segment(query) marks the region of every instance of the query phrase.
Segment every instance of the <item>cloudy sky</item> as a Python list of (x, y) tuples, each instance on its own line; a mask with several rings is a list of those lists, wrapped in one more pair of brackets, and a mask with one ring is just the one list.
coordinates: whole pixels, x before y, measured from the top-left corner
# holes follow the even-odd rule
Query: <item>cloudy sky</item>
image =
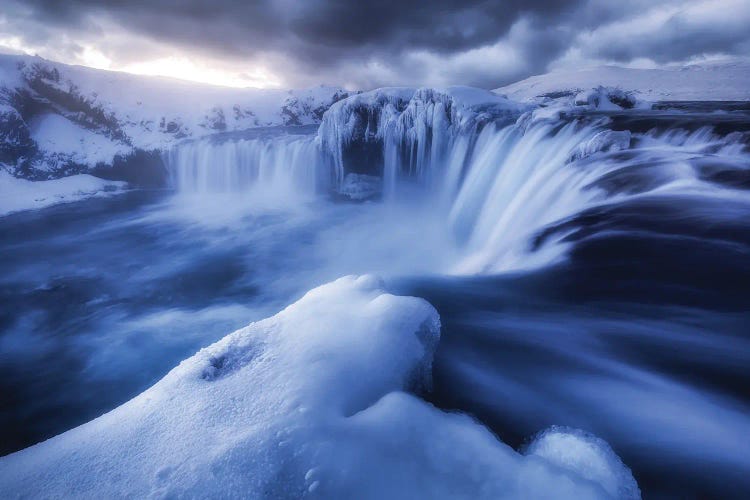
[(464, 84), (492, 88), (532, 75), (556, 69), (607, 64), (653, 67), (718, 58), (750, 56), (750, 0), (626, 0), (423, 0), (247, 0), (0, 0), (0, 52), (30, 53), (61, 62), (146, 74), (156, 74), (225, 85), (268, 87), (305, 87), (324, 83), (363, 89), (387, 85), (433, 85)]

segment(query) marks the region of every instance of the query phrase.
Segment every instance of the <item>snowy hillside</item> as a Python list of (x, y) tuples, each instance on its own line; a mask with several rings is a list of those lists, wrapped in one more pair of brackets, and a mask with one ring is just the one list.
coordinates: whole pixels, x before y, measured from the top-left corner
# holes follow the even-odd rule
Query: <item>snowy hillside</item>
[(334, 102), (350, 94), (341, 88), (321, 87), (298, 91), (223, 88), (164, 78), (145, 77), (54, 63), (37, 57), (0, 55), (0, 164), (17, 175), (33, 179), (46, 179), (83, 172), (99, 165), (112, 166), (116, 158), (126, 158), (138, 151), (164, 150), (176, 141), (222, 132), (240, 131), (258, 127), (306, 125), (319, 123), (325, 110)]
[(532, 77), (494, 90), (514, 100), (524, 101), (536, 98), (559, 97), (565, 94), (572, 95), (597, 87), (615, 87), (627, 92), (632, 92), (639, 99), (650, 101), (750, 101), (750, 62), (744, 61), (729, 62), (694, 65), (670, 69), (634, 69), (610, 66), (579, 70), (558, 71)]

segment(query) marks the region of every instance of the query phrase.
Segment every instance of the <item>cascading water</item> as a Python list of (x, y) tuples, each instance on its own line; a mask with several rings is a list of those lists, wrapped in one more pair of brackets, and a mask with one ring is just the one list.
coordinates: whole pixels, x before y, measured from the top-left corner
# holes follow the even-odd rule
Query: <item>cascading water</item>
[(227, 140), (205, 139), (181, 144), (168, 151), (164, 157), (169, 169), (172, 186), (181, 194), (243, 193), (258, 188), (288, 197), (305, 197), (313, 194), (328, 182), (322, 167), (321, 157), (314, 135), (281, 135), (276, 137), (232, 138)]
[(745, 136), (741, 133), (719, 136), (709, 125), (692, 130), (656, 128), (644, 133), (612, 129), (611, 119), (604, 115), (539, 118), (503, 98), (485, 93), (477, 97), (463, 88), (444, 93), (422, 90), (412, 94), (406, 89), (391, 89), (373, 96), (358, 96), (334, 106), (325, 116), (317, 135), (279, 135), (239, 139), (194, 141), (177, 146), (166, 155), (174, 187), (181, 193), (262, 193), (289, 200), (309, 199), (315, 193), (333, 192), (354, 198), (351, 193), (369, 193), (370, 186), (360, 190), (355, 184), (381, 177), (383, 202), (390, 206), (429, 206), (430, 215), (441, 221), (448, 236), (440, 245), (451, 244), (458, 261), (446, 271), (471, 274), (537, 267), (561, 258), (566, 248), (564, 231), (535, 243), (535, 237), (549, 227), (594, 206), (620, 201), (649, 192), (697, 192), (711, 188), (711, 180), (701, 173), (706, 167), (696, 157), (710, 155), (714, 166), (723, 162), (742, 169), (748, 165)]
[(341, 178), (367, 164), (372, 174), (384, 176), (384, 202), (415, 201), (428, 205), (434, 216), (444, 221), (461, 258), (451, 271), (470, 274), (536, 267), (549, 263), (563, 255), (565, 234), (557, 234), (554, 242), (548, 237), (541, 246), (533, 238), (546, 228), (594, 206), (618, 202), (651, 192), (694, 194), (716, 187), (702, 172), (707, 155), (714, 168), (747, 169), (750, 165), (746, 147), (748, 134), (737, 132), (720, 136), (710, 125), (691, 130), (654, 128), (645, 132), (632, 133), (627, 128), (613, 129), (612, 119), (603, 113), (539, 116), (497, 96), (453, 88), (442, 93), (430, 90), (419, 90), (406, 102), (401, 89), (389, 89), (376, 95), (362, 96), (336, 105), (325, 118), (319, 133), (321, 144)]

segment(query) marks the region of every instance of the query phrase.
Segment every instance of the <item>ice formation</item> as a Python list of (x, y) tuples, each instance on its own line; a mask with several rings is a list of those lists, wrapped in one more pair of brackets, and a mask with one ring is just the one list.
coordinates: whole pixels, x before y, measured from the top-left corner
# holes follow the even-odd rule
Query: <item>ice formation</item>
[[(346, 173), (346, 166), (368, 170), (360, 173), (376, 173), (382, 176), (386, 198), (393, 195), (400, 176), (405, 173), (416, 176), (439, 175), (429, 166), (440, 163), (457, 148), (466, 148), (465, 144), (455, 145), (456, 141), (490, 121), (512, 121), (522, 107), (487, 91), (466, 87), (450, 87), (446, 89), (385, 88), (354, 96), (334, 104), (324, 116), (318, 134), (322, 149), (328, 154), (333, 164), (336, 182), (340, 184)], [(350, 157), (353, 144), (358, 147)]]
[(637, 484), (630, 471), (612, 450), (607, 443), (597, 437), (579, 430), (560, 427), (555, 426), (540, 433), (529, 445), (525, 451), (526, 455), (541, 457), (550, 462), (561, 467), (575, 472), (585, 478), (600, 484), (613, 498), (634, 499), (640, 498), (640, 491)]

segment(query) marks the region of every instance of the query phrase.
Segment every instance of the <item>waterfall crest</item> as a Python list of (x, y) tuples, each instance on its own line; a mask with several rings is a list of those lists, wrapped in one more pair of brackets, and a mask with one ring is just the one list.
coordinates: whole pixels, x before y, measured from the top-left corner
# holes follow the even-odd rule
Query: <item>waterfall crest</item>
[(544, 239), (544, 245), (533, 244), (534, 238), (549, 226), (565, 220), (592, 207), (650, 194), (700, 193), (730, 186), (720, 180), (749, 171), (748, 132), (717, 133), (711, 125), (693, 128), (654, 127), (645, 132), (613, 127), (613, 120), (602, 114), (564, 116), (527, 110), (501, 97), (481, 91), (457, 88), (441, 91), (397, 88), (362, 94), (339, 102), (327, 112), (317, 134), (271, 136), (221, 141), (203, 140), (182, 144), (166, 154), (174, 188), (181, 192), (249, 192), (256, 188), (290, 200), (325, 193), (368, 193), (381, 188), (383, 203), (397, 206), (405, 200), (427, 206), (442, 222), (462, 258), (454, 270), (469, 273), (507, 270), (547, 264), (565, 254), (564, 232)]
[(243, 193), (256, 187), (271, 191), (281, 196), (309, 196), (327, 187), (328, 181), (319, 148), (314, 136), (304, 135), (266, 137), (220, 141), (209, 139), (188, 142), (177, 146), (167, 152), (165, 161), (169, 168), (171, 185), (177, 192), (196, 194), (225, 193)]

